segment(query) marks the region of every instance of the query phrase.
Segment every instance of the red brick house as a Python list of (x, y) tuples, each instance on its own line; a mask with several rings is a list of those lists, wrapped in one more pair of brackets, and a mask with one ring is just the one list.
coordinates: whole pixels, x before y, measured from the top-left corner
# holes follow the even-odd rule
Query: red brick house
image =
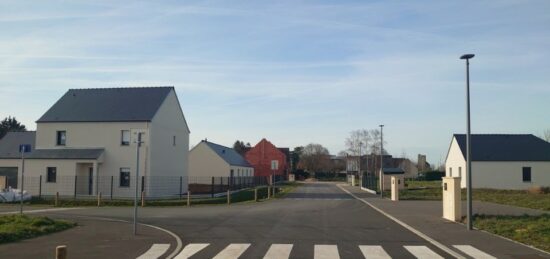
[(264, 138), (252, 148), (245, 153), (245, 158), (254, 168), (254, 176), (269, 176), (273, 174), (277, 176), (286, 176), (288, 167), (287, 156), (278, 148), (270, 142)]

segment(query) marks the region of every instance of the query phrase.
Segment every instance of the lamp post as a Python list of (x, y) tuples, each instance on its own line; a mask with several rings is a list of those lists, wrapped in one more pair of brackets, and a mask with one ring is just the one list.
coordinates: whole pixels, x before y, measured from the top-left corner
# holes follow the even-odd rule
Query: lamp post
[(380, 187), (381, 189), (380, 194), (381, 198), (383, 197), (384, 185), (383, 165), (383, 129), (384, 125), (379, 125), (380, 127), (380, 135), (381, 139), (380, 148)]
[(467, 177), (466, 181), (467, 187), (467, 229), (472, 231), (472, 189), (471, 156), (471, 139), (470, 116), (470, 103), (469, 70), (469, 60), (475, 56), (474, 54), (465, 54), (460, 57), (460, 59), (466, 60), (466, 110), (467, 114), (466, 127), (467, 125), (466, 144), (467, 154), (466, 161), (467, 159), (466, 168), (466, 173)]
[(359, 143), (359, 148), (358, 165), (358, 170), (357, 179), (358, 183), (360, 178), (361, 180), (361, 161), (362, 147), (363, 143), (361, 140)]

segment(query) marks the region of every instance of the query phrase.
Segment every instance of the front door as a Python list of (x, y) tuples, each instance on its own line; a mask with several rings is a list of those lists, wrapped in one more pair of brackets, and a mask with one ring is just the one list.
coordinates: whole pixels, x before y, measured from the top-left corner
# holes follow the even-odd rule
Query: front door
[(93, 194), (93, 167), (91, 167), (89, 168), (88, 179), (88, 194), (91, 195)]

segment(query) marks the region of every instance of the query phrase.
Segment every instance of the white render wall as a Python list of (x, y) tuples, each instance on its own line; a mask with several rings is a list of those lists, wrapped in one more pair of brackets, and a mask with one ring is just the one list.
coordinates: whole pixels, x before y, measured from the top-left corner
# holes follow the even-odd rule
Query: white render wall
[[(172, 90), (168, 95), (151, 122), (150, 129), (150, 157), (149, 172), (146, 176), (151, 176), (151, 182), (146, 187), (147, 197), (155, 196), (176, 195), (173, 190), (179, 190), (180, 180), (182, 178), (182, 192), (186, 193), (188, 189), (187, 179), (189, 167), (189, 131), (183, 114), (180, 108), (176, 93)], [(173, 145), (173, 137), (176, 136), (176, 146)]]
[(246, 167), (230, 165), (210, 148), (206, 143), (201, 142), (191, 150), (189, 154), (189, 163), (190, 167), (189, 174), (189, 179), (195, 183), (211, 184), (211, 177), (230, 177), (231, 170), (233, 170), (233, 177), (254, 176), (254, 171), (253, 167)]
[[(510, 161), (472, 161), (472, 188), (508, 189), (519, 190), (524, 190), (534, 186), (550, 186), (550, 162)], [(461, 188), (466, 188), (466, 162), (457, 143), (455, 138), (453, 138), (446, 161), (446, 177), (459, 177), (459, 167), (462, 171), (461, 176)], [(522, 167), (531, 167), (531, 182), (523, 182)]]

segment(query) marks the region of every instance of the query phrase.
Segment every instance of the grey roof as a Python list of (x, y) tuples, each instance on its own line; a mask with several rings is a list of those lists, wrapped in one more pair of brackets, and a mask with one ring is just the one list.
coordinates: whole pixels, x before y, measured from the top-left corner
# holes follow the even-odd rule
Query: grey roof
[[(550, 161), (550, 143), (543, 140), (531, 134), (472, 134), (471, 142), (472, 146), (472, 161)], [(458, 144), (465, 159), (466, 157), (466, 138), (465, 134), (454, 134)]]
[(37, 122), (103, 122), (126, 121), (151, 121), (168, 94), (175, 88), (172, 87), (139, 87), (135, 88), (107, 88), (85, 89), (71, 89), (60, 98)]
[(399, 168), (383, 168), (383, 173), (388, 175), (397, 174), (403, 174), (405, 173), (403, 169)]
[(31, 151), (35, 150), (34, 149), (36, 136), (36, 131), (28, 131), (24, 132), (8, 132), (0, 141), (0, 158), (19, 158), (22, 156), (19, 152), (19, 146), (22, 144), (31, 144)]
[(104, 150), (99, 148), (81, 149), (73, 149), (65, 148), (63, 149), (37, 149), (25, 156), (26, 158), (31, 159), (97, 159), (103, 154)]
[(31, 144), (31, 152), (25, 154), (26, 159), (98, 159), (105, 150), (101, 148), (84, 148), (74, 149), (70, 148), (56, 149), (35, 149), (36, 132), (32, 131), (26, 132), (8, 132), (0, 141), (0, 159), (8, 159), (19, 158), (22, 156), (19, 152), (19, 145), (24, 144)]
[(245, 158), (238, 153), (234, 149), (217, 144), (203, 140), (202, 142), (206, 144), (208, 146), (219, 156), (225, 161), (229, 164), (234, 166), (251, 167), (252, 167)]

